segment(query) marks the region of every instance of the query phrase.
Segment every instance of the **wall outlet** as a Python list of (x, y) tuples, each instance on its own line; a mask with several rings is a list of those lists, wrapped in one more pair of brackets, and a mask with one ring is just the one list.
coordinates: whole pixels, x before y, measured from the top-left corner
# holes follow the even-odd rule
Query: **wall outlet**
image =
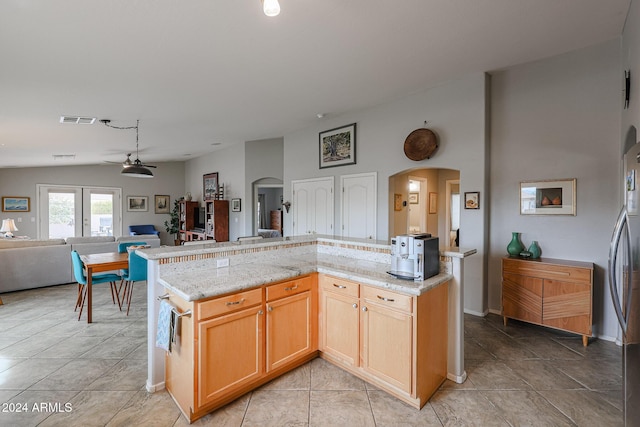
[(218, 259), (216, 260), (216, 264), (217, 268), (226, 267), (230, 266), (229, 265), (229, 259), (227, 258), (223, 259)]

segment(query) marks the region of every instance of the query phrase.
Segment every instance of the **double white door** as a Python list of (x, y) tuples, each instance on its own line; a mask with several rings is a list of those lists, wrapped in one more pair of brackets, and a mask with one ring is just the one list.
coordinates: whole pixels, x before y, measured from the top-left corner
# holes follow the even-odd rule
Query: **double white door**
[(322, 178), (292, 181), (293, 199), (293, 235), (316, 234), (334, 235), (334, 177)]

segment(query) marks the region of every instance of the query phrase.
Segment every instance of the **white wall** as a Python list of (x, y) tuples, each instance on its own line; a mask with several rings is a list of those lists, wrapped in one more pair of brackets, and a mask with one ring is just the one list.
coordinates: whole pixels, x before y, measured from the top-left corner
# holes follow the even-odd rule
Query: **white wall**
[[(184, 162), (168, 162), (166, 163), (157, 163), (158, 168), (153, 170), (154, 178), (150, 179), (144, 179), (127, 177), (120, 174), (121, 166), (116, 165), (69, 166), (30, 168), (13, 168), (0, 169), (0, 196), (25, 196), (31, 198), (31, 211), (27, 213), (2, 213), (2, 218), (10, 217), (16, 219), (20, 217), (23, 221), (18, 223), (19, 235), (25, 235), (36, 238), (36, 217), (37, 209), (36, 184), (78, 185), (122, 188), (123, 206), (123, 234), (128, 236), (128, 225), (137, 224), (153, 224), (161, 233), (162, 244), (173, 244), (173, 238), (165, 232), (164, 221), (169, 219), (169, 214), (154, 214), (154, 195), (170, 195), (172, 204), (175, 199), (181, 197), (184, 193)], [(149, 196), (149, 212), (126, 212), (126, 196)]]
[[(617, 330), (605, 278), (608, 256), (608, 244), (620, 205), (619, 188), (620, 147), (621, 73), (619, 66), (619, 40), (606, 43), (544, 60), (515, 67), (492, 75), (492, 93), (490, 200), (489, 307), (497, 312), (501, 311), (501, 258), (506, 255), (506, 247), (514, 231), (521, 232), (523, 242), (527, 247), (532, 240), (538, 240), (544, 257), (594, 262), (595, 266), (594, 309), (594, 333), (615, 338)], [(577, 216), (520, 216), (519, 211), (519, 182), (526, 180), (577, 178)], [(461, 193), (469, 190), (462, 180)], [(464, 231), (460, 236), (464, 243)]]
[[(203, 174), (218, 172), (219, 184), (224, 184), (225, 199), (241, 198), (242, 202), (246, 202), (245, 189), (245, 145), (241, 143), (233, 145), (227, 148), (187, 161), (185, 165), (185, 175), (186, 191), (191, 192), (194, 201), (199, 201), (202, 206), (203, 200)], [(247, 210), (243, 207), (241, 212), (229, 212), (229, 237), (231, 241), (235, 240), (240, 236), (246, 235), (245, 223), (250, 230), (252, 224), (247, 219)]]
[[(315, 127), (287, 134), (284, 138), (284, 200), (291, 200), (291, 180), (319, 177), (335, 176), (338, 183), (340, 175), (378, 171), (378, 212), (377, 235), (379, 239), (387, 241), (389, 237), (389, 176), (409, 169), (426, 167), (456, 169), (461, 171), (461, 191), (480, 191), (482, 198), (486, 193), (486, 166), (485, 162), (486, 124), (486, 76), (482, 73), (476, 73), (455, 81), (381, 105), (364, 110), (320, 120)], [(465, 260), (465, 307), (470, 312), (483, 313), (485, 309), (486, 292), (484, 282), (484, 244), (486, 231), (485, 208), (480, 210), (463, 212), (461, 220), (468, 232), (464, 233), (460, 246), (478, 249), (478, 254)], [(319, 132), (348, 124), (357, 122), (356, 156), (357, 164), (319, 170)], [(410, 132), (423, 126), (426, 119), (430, 128), (438, 134), (440, 139), (439, 149), (431, 159), (418, 162), (410, 160), (404, 155), (403, 144)], [(336, 193), (334, 202), (336, 230), (340, 229), (340, 199)], [(294, 205), (288, 214), (284, 214), (285, 230), (291, 230)]]

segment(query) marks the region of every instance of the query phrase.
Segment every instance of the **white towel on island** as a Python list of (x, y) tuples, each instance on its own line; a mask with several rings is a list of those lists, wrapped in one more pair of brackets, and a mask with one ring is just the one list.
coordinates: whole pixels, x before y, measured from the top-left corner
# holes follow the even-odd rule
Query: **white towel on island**
[(166, 351), (170, 351), (171, 341), (172, 317), (173, 307), (168, 300), (161, 300), (158, 319), (156, 338), (156, 346), (165, 350)]

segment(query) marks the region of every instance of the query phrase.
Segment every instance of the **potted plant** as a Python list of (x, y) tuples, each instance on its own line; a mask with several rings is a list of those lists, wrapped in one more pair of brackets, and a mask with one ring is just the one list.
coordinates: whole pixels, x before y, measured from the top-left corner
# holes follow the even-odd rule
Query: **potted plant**
[(165, 228), (167, 232), (171, 235), (175, 236), (174, 239), (174, 243), (176, 246), (180, 245), (180, 241), (177, 237), (179, 230), (179, 220), (180, 202), (177, 198), (174, 202), (174, 207), (170, 214), (170, 220), (164, 222)]

